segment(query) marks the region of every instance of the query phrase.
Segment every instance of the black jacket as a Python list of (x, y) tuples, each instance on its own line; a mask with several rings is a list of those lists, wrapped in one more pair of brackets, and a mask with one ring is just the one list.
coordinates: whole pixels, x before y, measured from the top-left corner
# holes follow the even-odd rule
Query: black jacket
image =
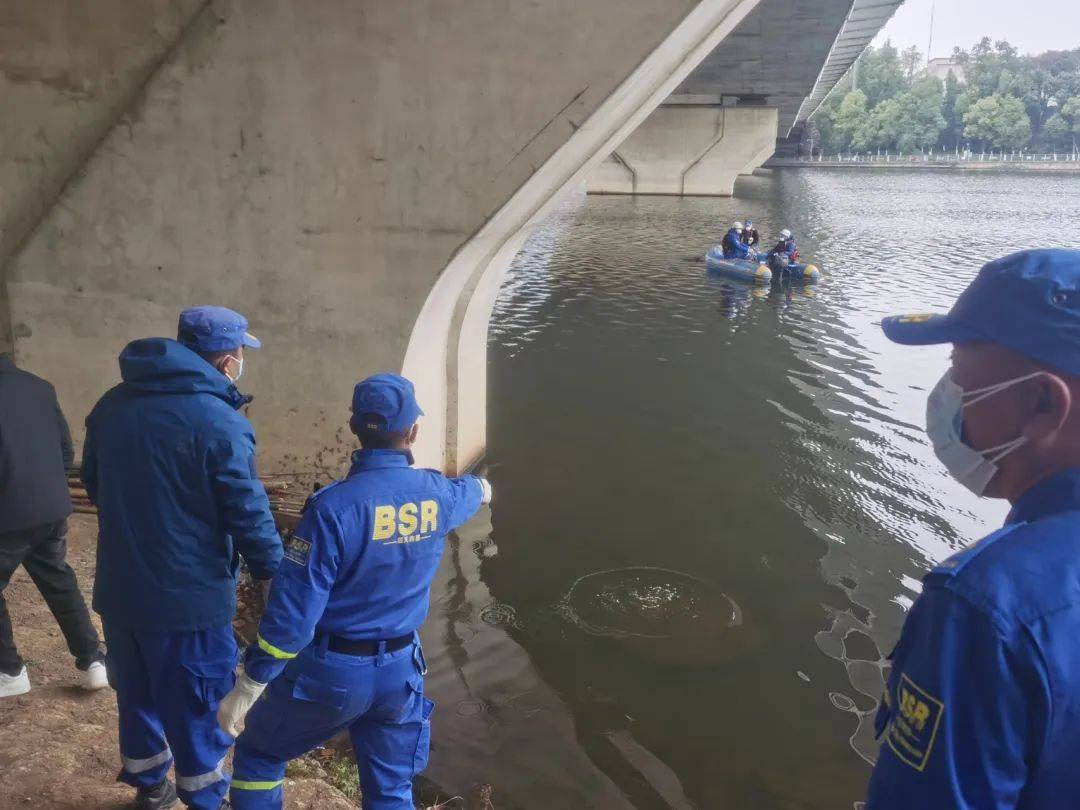
[(52, 384), (18, 368), (8, 359), (0, 354), (0, 534), (64, 520), (72, 511), (65, 473), (73, 464), (73, 450), (70, 432), (60, 408)]

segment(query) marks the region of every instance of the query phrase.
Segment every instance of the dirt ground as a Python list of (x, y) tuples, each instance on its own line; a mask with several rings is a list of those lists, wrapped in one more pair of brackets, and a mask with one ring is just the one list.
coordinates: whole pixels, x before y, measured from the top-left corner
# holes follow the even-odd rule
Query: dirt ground
[[(27, 695), (0, 699), (0, 808), (67, 808), (119, 810), (130, 806), (134, 790), (115, 781), (119, 768), (115, 698), (111, 689), (89, 694), (78, 689), (79, 675), (49, 609), (24, 571), (20, 569), (5, 592), (17, 643), (27, 664), (33, 688)], [(285, 781), (285, 806), (290, 810), (335, 810), (356, 807), (340, 792), (321, 779), (299, 778)], [(89, 605), (93, 576), (96, 517), (76, 514), (70, 519), (68, 560), (78, 575), (80, 586)], [(99, 629), (98, 616), (91, 614)]]

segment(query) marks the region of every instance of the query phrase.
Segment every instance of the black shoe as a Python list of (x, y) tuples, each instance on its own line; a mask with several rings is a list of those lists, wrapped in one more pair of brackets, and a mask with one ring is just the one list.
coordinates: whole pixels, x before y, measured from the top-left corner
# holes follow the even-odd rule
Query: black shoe
[(175, 785), (170, 781), (166, 779), (151, 787), (143, 787), (138, 789), (134, 806), (136, 810), (164, 810), (174, 805), (178, 799)]

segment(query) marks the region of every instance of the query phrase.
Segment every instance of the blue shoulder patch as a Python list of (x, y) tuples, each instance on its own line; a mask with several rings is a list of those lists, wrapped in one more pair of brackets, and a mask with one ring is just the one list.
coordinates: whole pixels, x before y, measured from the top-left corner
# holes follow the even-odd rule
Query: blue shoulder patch
[(999, 540), (1026, 524), (1022, 522), (1006, 526), (980, 540), (950, 557), (931, 569), (930, 574), (954, 576), (960, 572), (970, 561)]
[(312, 545), (310, 541), (294, 535), (285, 542), (284, 547), (284, 560), (289, 561), (301, 566), (306, 566)]

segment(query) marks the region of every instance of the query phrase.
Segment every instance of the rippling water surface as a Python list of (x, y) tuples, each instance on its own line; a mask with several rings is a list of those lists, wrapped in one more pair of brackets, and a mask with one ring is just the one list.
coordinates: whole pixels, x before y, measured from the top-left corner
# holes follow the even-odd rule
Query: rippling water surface
[[(499, 497), (483, 578), (511, 620), (506, 625), (573, 709), (582, 743), (603, 766), (603, 735), (621, 729), (676, 772), (688, 797), (700, 808), (848, 808), (861, 797), (875, 751), (872, 724), (889, 651), (926, 568), (1001, 521), (1003, 505), (978, 501), (944, 475), (921, 432), (925, 395), (945, 368), (947, 348), (903, 349), (887, 344), (877, 325), (884, 314), (945, 310), (986, 259), (1029, 246), (1080, 246), (1073, 227), (1080, 214), (1080, 178), (993, 174), (788, 170), (740, 180), (734, 200), (576, 196), (539, 229), (522, 250), (500, 297), (491, 330), (489, 458)], [(795, 230), (802, 254), (820, 266), (827, 277), (817, 288), (757, 289), (708, 275), (700, 258), (736, 217), (751, 217), (767, 240), (784, 226)], [(626, 773), (604, 768), (634, 796)]]

